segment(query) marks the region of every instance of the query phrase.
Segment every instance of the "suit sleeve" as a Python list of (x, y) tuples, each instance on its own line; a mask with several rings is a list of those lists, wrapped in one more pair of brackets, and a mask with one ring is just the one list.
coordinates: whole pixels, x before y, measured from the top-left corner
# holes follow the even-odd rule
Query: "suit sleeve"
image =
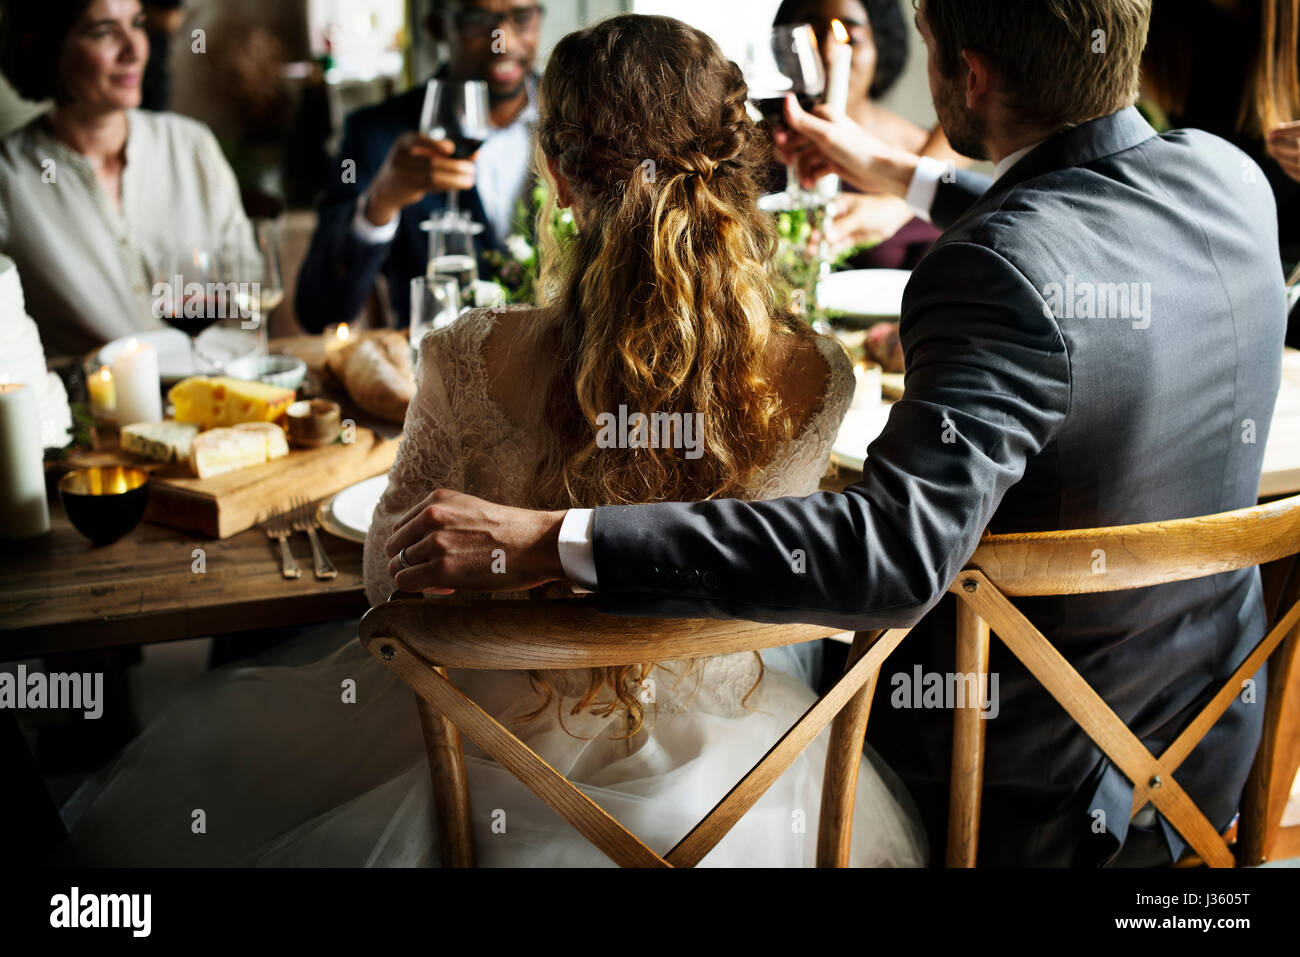
[(351, 226), (358, 200), (374, 179), (387, 154), (388, 143), (380, 142), (368, 129), (364, 120), (353, 116), (346, 122), (339, 155), (331, 175), (338, 179), (326, 192), (318, 206), (318, 223), (299, 276), (295, 299), (299, 322), (308, 332), (319, 332), (328, 324), (351, 321), (361, 312), (388, 257), (391, 243), (368, 244), (353, 233)]
[(907, 358), (906, 394), (892, 409), (885, 432), (870, 446), (862, 480), (843, 492), (759, 502), (723, 501), (606, 507), (596, 510), (593, 545), (602, 611), (652, 617), (720, 617), (779, 623), (811, 623), (855, 630), (912, 626), (938, 601), (969, 558), (1008, 489), (1023, 477), (1027, 461), (1048, 446), (1063, 423), (1070, 403), (1069, 367), (1063, 339), (1041, 296), (1012, 265), (984, 246), (954, 243), (938, 247), (917, 269), (909, 286), (900, 330)]
[(942, 230), (946, 230), (989, 189), (993, 181), (985, 175), (967, 170), (956, 170), (955, 179), (951, 182), (940, 180), (930, 212), (931, 222)]

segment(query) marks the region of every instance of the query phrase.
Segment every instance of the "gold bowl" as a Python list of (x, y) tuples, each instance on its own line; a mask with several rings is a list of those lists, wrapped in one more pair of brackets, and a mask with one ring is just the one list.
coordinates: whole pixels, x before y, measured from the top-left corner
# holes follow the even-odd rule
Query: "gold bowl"
[(135, 528), (142, 519), (148, 499), (148, 473), (139, 469), (116, 466), (91, 468), (72, 471), (63, 476), (58, 483), (61, 500), (71, 523), (97, 546), (112, 544)]

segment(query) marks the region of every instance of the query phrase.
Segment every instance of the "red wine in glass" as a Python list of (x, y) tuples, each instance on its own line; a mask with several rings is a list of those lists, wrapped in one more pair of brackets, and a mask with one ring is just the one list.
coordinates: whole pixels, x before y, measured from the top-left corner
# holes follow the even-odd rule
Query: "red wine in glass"
[(226, 313), (219, 298), (214, 295), (206, 295), (201, 298), (191, 297), (178, 302), (173, 309), (163, 311), (162, 320), (168, 325), (184, 333), (189, 340), (193, 371), (198, 375), (205, 365), (220, 369), (214, 361), (205, 357), (198, 346), (198, 339), (202, 333), (222, 320)]
[[(826, 75), (815, 32), (809, 24), (775, 26), (765, 42), (754, 42), (749, 45), (745, 61), (744, 74), (751, 101), (763, 116), (775, 126), (784, 124), (784, 97), (792, 92), (805, 110), (810, 109), (826, 92)], [(788, 192), (793, 200), (802, 196), (795, 167), (787, 167)]]
[(466, 159), (474, 155), (482, 146), (484, 139), (476, 139), (462, 135), (458, 132), (451, 132), (448, 138), (453, 144), (455, 148), (451, 158)]
[[(750, 97), (753, 103), (763, 117), (774, 126), (784, 125), (785, 94), (771, 95), (761, 95)], [(809, 112), (817, 103), (817, 98), (807, 94), (797, 94), (796, 98), (801, 108)]]

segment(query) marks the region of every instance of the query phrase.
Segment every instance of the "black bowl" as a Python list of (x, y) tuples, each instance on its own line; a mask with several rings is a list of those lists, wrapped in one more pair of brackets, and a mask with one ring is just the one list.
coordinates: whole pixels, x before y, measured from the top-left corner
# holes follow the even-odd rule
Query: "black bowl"
[(120, 539), (138, 525), (144, 513), (148, 498), (148, 474), (142, 470), (117, 466), (76, 470), (64, 475), (59, 482), (60, 497), (71, 523), (97, 546), (108, 545)]

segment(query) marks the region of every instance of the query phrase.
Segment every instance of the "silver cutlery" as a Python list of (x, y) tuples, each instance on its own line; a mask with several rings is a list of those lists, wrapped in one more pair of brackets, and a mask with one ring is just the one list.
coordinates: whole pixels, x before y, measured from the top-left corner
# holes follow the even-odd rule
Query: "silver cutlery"
[(269, 539), (279, 540), (282, 563), (282, 576), (287, 579), (297, 579), (301, 577), (301, 571), (298, 567), (291, 551), (288, 540), (292, 532), (287, 516), (281, 508), (277, 507), (271, 510), (264, 523), (264, 529)]
[(316, 579), (333, 579), (339, 574), (326, 554), (316, 533), (317, 524), (314, 503), (304, 499), (296, 499), (292, 515), (292, 523), (295, 530), (306, 533), (310, 540), (312, 547)]

